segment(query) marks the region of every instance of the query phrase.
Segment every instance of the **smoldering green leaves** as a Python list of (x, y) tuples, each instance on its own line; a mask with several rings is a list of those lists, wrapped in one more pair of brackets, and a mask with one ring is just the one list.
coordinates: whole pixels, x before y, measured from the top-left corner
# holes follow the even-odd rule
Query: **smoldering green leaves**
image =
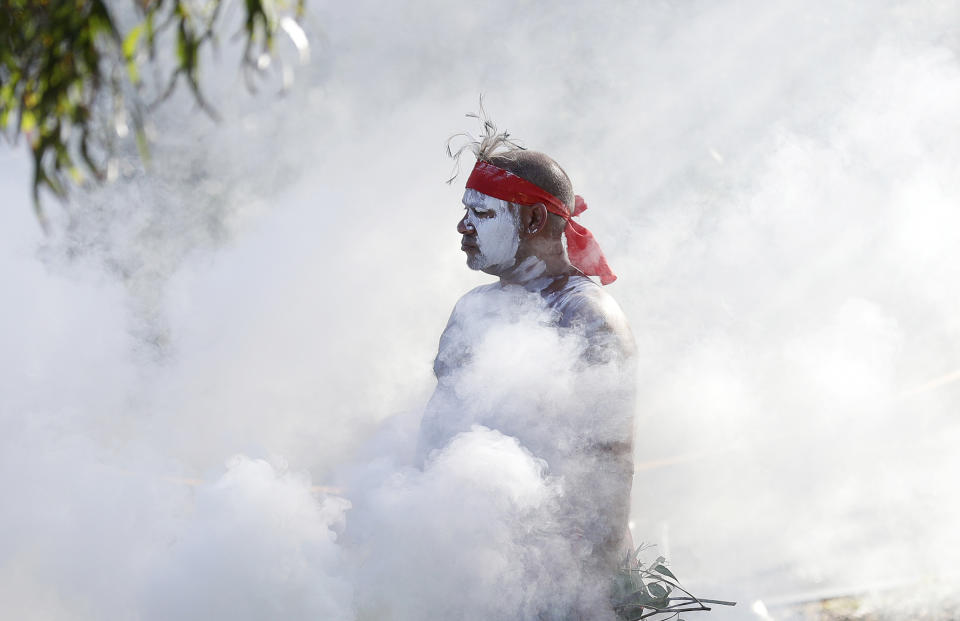
[(642, 545), (632, 552), (628, 552), (622, 562), (621, 568), (615, 578), (612, 590), (612, 599), (615, 611), (623, 621), (637, 621), (645, 619), (658, 619), (664, 621), (678, 621), (680, 613), (687, 612), (708, 611), (712, 609), (706, 604), (733, 606), (736, 602), (698, 598), (682, 587), (673, 572), (664, 565), (666, 559), (661, 556), (648, 564), (641, 560), (642, 553), (650, 547)]

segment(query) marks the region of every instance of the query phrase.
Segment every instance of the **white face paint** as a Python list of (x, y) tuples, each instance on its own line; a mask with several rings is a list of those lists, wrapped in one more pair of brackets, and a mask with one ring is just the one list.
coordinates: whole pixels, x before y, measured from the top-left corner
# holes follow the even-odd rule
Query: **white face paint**
[[(519, 245), (518, 223), (519, 215), (511, 209), (508, 202), (484, 194), (472, 189), (466, 189), (463, 200), (466, 210), (464, 222), (470, 231), (465, 237), (467, 242), (464, 248), (467, 253), (467, 265), (472, 269), (495, 273), (513, 266)], [(476, 244), (476, 248), (469, 247), (469, 242)], [(470, 235), (474, 230), (476, 235)]]

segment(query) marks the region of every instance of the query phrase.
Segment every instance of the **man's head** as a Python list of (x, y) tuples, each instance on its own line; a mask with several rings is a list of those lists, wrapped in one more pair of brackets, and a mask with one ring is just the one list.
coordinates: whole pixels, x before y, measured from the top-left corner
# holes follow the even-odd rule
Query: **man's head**
[[(529, 257), (566, 261), (561, 237), (567, 222), (562, 217), (548, 212), (542, 203), (531, 205), (512, 204), (467, 187), (463, 199), (466, 212), (456, 228), (463, 235), (462, 248), (467, 254), (467, 263), (470, 268), (495, 275), (501, 275)], [(496, 166), (532, 183), (562, 201), (569, 213), (573, 212), (575, 198), (570, 181), (563, 169), (551, 158), (542, 153), (517, 149), (495, 154), (483, 159)]]

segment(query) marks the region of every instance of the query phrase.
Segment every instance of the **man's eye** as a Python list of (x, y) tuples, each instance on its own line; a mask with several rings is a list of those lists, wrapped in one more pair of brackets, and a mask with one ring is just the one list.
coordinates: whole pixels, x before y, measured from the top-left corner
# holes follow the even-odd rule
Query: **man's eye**
[(485, 218), (491, 218), (496, 215), (494, 210), (478, 209), (471, 207), (465, 207), (465, 209), (468, 213), (473, 215), (478, 218), (484, 219)]

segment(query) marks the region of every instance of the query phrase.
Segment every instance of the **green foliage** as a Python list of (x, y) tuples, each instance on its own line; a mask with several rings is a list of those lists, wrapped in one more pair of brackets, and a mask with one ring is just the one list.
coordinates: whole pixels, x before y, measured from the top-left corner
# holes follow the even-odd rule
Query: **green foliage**
[(712, 610), (706, 604), (733, 606), (735, 602), (697, 598), (681, 586), (675, 575), (663, 563), (667, 560), (661, 556), (648, 565), (641, 561), (641, 554), (649, 547), (641, 545), (636, 551), (624, 558), (622, 566), (615, 579), (612, 596), (615, 611), (623, 621), (638, 621), (642, 619), (659, 619), (665, 621), (682, 621), (680, 613)]
[[(148, 158), (144, 119), (149, 110), (170, 96), (179, 83), (185, 83), (202, 109), (214, 119), (217, 114), (203, 96), (200, 86), (200, 52), (208, 45), (215, 44), (223, 6), (230, 0), (130, 0), (140, 22), (123, 34), (104, 0), (2, 0), (0, 15), (0, 132), (13, 143), (25, 136), (33, 156), (33, 201), (41, 222), (40, 189), (45, 188), (64, 198), (70, 183), (79, 183), (91, 176), (99, 180), (107, 177), (107, 164), (115, 149), (115, 138), (123, 138), (132, 127), (142, 158)], [(243, 0), (244, 16), (242, 34), (245, 38), (242, 66), (248, 74), (265, 64), (279, 26), (277, 0)], [(172, 39), (175, 45), (174, 64), (159, 98), (152, 102), (142, 102), (142, 73), (146, 65), (156, 62), (158, 44)], [(304, 0), (293, 0), (293, 5), (280, 7), (302, 16)], [(160, 37), (167, 30), (171, 37)]]

